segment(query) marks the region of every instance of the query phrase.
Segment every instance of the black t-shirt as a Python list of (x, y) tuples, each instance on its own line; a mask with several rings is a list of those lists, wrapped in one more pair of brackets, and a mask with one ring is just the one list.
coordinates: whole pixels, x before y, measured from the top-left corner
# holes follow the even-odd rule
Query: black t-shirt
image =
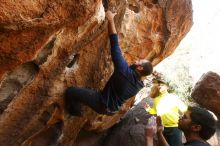
[(210, 144), (206, 143), (196, 140), (192, 141), (182, 144), (184, 145), (182, 146), (212, 146)]

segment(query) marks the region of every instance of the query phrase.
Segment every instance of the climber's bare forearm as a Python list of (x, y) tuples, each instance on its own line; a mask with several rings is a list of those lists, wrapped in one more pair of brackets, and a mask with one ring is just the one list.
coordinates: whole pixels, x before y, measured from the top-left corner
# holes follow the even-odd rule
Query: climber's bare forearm
[(110, 22), (109, 20), (108, 27), (109, 34), (116, 34), (117, 33), (116, 28), (114, 22), (114, 20), (111, 20)]
[(116, 14), (117, 13), (112, 13), (112, 12), (108, 10), (106, 13), (106, 17), (108, 21), (108, 28), (109, 34), (116, 34), (117, 33), (114, 21), (114, 17)]

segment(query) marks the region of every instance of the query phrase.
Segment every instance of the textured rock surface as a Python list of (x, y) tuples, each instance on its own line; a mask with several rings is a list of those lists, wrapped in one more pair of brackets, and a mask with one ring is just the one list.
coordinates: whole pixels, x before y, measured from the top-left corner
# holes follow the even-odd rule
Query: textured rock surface
[[(145, 145), (145, 141), (144, 136), (145, 138), (145, 132), (144, 130), (147, 124), (148, 120), (148, 118), (152, 116), (148, 113), (147, 113), (143, 106), (143, 102), (147, 102), (145, 98), (143, 101), (133, 108), (126, 113), (120, 120), (120, 121), (111, 128), (106, 131), (103, 132), (98, 134), (93, 132), (88, 132), (84, 131), (80, 133), (78, 139), (77, 137), (76, 146), (124, 146), (122, 145), (129, 146), (141, 146)], [(149, 98), (146, 99), (149, 100)]]
[(128, 111), (118, 124), (114, 125), (115, 126), (111, 128), (111, 130), (102, 142), (101, 144), (97, 144), (97, 146), (114, 146), (119, 145), (124, 146), (122, 145), (131, 146), (141, 146), (145, 145), (145, 141), (144, 136), (145, 136), (145, 132), (144, 130), (147, 124), (148, 120), (147, 120), (150, 116), (146, 111), (140, 103), (139, 105), (132, 109)]
[(192, 94), (192, 96), (196, 101), (198, 103), (202, 106), (207, 108), (208, 109), (212, 111), (217, 115), (218, 119), (220, 119), (220, 105), (220, 76), (216, 73), (212, 72), (208, 72), (202, 76), (199, 81), (198, 81), (193, 89)]
[[(31, 1), (27, 0), (13, 1), (7, 1), (1, 0), (0, 5), (0, 82), (0, 142), (10, 146), (25, 145), (50, 145), (54, 144), (67, 145), (73, 144), (78, 134), (81, 129), (100, 131), (104, 130), (112, 126), (127, 110), (133, 104), (133, 99), (129, 100), (124, 106), (122, 110), (113, 116), (106, 116), (98, 115), (86, 107), (84, 116), (81, 118), (73, 118), (63, 111), (63, 93), (68, 86), (74, 85), (88, 87), (97, 90), (102, 89), (113, 70), (110, 56), (107, 26), (107, 23), (104, 18), (104, 9), (101, 0), (87, 0), (83, 1), (73, 0), (47, 0)], [(145, 58), (151, 60), (154, 65), (158, 63), (171, 54), (192, 26), (192, 9), (191, 0), (145, 0), (141, 1), (135, 0), (122, 1), (108, 0), (109, 8), (117, 13), (115, 20), (120, 39), (123, 54), (130, 64), (137, 59)], [(62, 119), (63, 124), (55, 124), (54, 119)]]

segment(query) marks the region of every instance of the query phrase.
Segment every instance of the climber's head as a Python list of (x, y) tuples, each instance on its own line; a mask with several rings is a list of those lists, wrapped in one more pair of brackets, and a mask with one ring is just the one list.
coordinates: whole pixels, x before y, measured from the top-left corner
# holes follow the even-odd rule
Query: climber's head
[(144, 76), (150, 75), (153, 71), (153, 67), (150, 61), (146, 60), (147, 59), (144, 59), (137, 61), (133, 64), (132, 63), (131, 68), (135, 70), (141, 77)]

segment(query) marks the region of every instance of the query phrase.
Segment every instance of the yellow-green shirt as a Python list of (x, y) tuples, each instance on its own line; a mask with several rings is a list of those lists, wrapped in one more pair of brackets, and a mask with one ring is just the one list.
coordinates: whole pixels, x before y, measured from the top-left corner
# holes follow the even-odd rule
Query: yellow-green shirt
[(178, 127), (179, 113), (179, 111), (184, 112), (187, 110), (187, 106), (180, 100), (178, 96), (171, 94), (167, 93), (169, 92), (164, 92), (159, 95), (159, 96), (154, 99), (154, 102), (152, 108), (149, 108), (148, 111), (151, 114), (156, 114), (161, 117), (164, 127)]

